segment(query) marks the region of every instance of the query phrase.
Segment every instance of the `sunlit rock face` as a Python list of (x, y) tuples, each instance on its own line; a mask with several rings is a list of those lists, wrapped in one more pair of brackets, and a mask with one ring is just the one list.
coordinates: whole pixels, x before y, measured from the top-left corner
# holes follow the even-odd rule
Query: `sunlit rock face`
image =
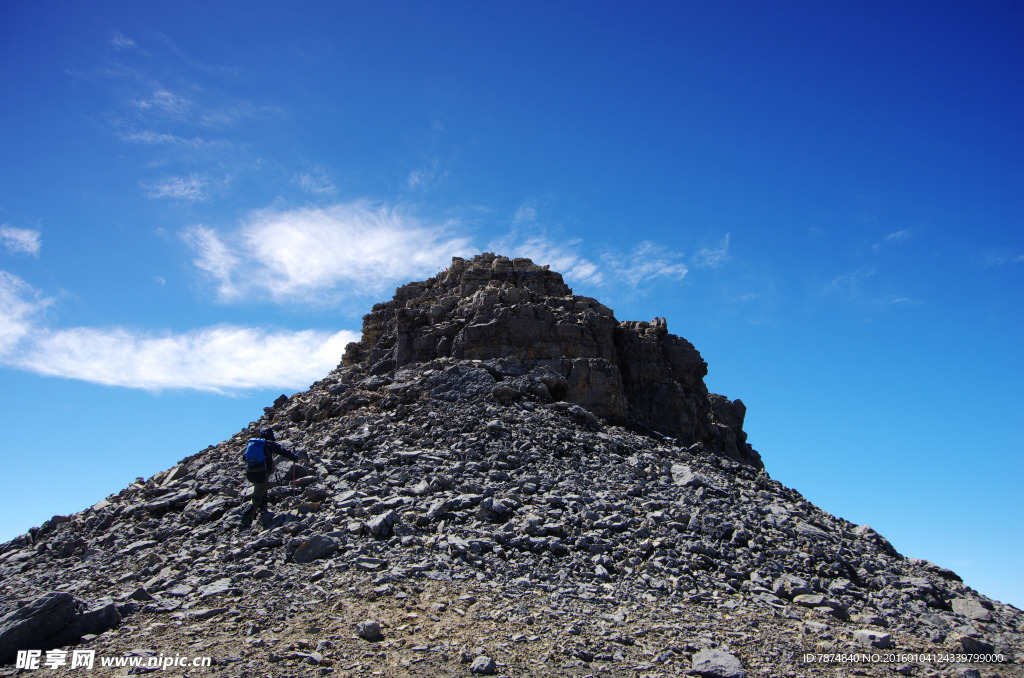
[(358, 367), (373, 375), (389, 375), (404, 367), (443, 358), (476, 361), (497, 380), (495, 397), (507, 399), (517, 394), (577, 404), (604, 419), (676, 437), (684, 444), (700, 443), (740, 462), (763, 468), (759, 454), (748, 445), (742, 429), (746, 406), (708, 391), (704, 383), (708, 367), (691, 343), (669, 332), (663, 317), (650, 321), (617, 321), (611, 309), (592, 298), (573, 294), (560, 274), (526, 259), (512, 259), (486, 252), (471, 259), (454, 258), (449, 269), (430, 279), (398, 287), (393, 300), (378, 304), (364, 317), (362, 340), (348, 345), (342, 365)]

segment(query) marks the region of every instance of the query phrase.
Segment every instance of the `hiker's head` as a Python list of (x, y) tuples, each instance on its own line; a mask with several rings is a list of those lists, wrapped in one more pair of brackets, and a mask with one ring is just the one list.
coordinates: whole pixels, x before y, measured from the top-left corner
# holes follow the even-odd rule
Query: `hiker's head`
[(258, 437), (265, 440), (271, 441), (275, 440), (273, 429), (269, 428), (264, 428), (259, 431)]

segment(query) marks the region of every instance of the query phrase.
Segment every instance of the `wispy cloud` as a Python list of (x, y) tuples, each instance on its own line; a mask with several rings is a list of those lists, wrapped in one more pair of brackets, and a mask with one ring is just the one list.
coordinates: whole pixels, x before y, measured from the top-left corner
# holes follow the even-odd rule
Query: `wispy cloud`
[(181, 389), (225, 393), (261, 388), (303, 388), (337, 365), (347, 343), (360, 338), (356, 332), (293, 331), (221, 325), (180, 333), (135, 331), (119, 327), (51, 329), (42, 322), (43, 312), (53, 302), (16, 276), (0, 271), (0, 364), (47, 376), (69, 378), (105, 385), (152, 390)]
[(883, 248), (910, 240), (913, 234), (912, 230), (906, 229), (902, 229), (897, 231), (889, 233), (879, 242), (872, 245), (872, 250), (876, 253), (880, 252)]
[(993, 268), (1003, 266), (1009, 264), (1024, 263), (1024, 254), (1020, 254), (1009, 248), (991, 248), (983, 251), (973, 259), (974, 263), (984, 268)]
[(842, 296), (851, 297), (856, 294), (860, 293), (864, 281), (875, 275), (877, 268), (870, 267), (833, 277), (823, 291), (824, 295), (838, 294)]
[(529, 258), (538, 264), (550, 266), (561, 273), (569, 284), (584, 284), (600, 286), (626, 284), (634, 290), (647, 283), (663, 280), (682, 280), (689, 272), (683, 253), (672, 251), (651, 241), (642, 241), (626, 252), (605, 248), (595, 260), (582, 254), (583, 240), (579, 238), (558, 239), (549, 235), (548, 230), (539, 220), (539, 210), (534, 201), (527, 201), (518, 206), (512, 218), (512, 229), (509, 234), (492, 240), (487, 248), (511, 256)]
[(133, 102), (134, 106), (141, 110), (167, 116), (176, 119), (186, 119), (193, 105), (191, 101), (182, 96), (173, 93), (161, 87), (157, 89), (147, 97)]
[(716, 268), (720, 267), (730, 260), (729, 249), (730, 238), (731, 234), (727, 233), (720, 241), (718, 247), (714, 248), (705, 247), (700, 250), (692, 257), (691, 262), (695, 268)]
[(201, 226), (188, 229), (183, 236), (196, 252), (195, 264), (215, 281), (219, 297), (226, 302), (242, 301), (253, 295), (269, 298), (278, 303), (298, 303), (314, 305), (332, 305), (346, 298), (372, 292), (378, 293), (397, 283), (434, 272), (453, 256), (467, 255), (473, 252), (469, 239), (454, 232), (454, 224), (428, 224), (398, 209), (361, 201), (324, 207), (287, 210), (268, 209), (255, 212), (237, 229), (225, 232)]
[(14, 350), (29, 333), (42, 313), (51, 301), (43, 296), (19, 277), (4, 271), (0, 271), (0, 357)]
[(406, 181), (407, 187), (411, 190), (421, 190), (428, 189), (443, 181), (448, 175), (447, 171), (441, 170), (438, 160), (432, 160), (421, 167), (410, 172)]
[(491, 241), (487, 248), (506, 256), (528, 258), (538, 265), (547, 265), (562, 274), (569, 284), (602, 284), (605, 279), (602, 266), (583, 256), (579, 251), (582, 240), (577, 238), (559, 241), (548, 236), (546, 228), (537, 221), (538, 210), (534, 202), (528, 201), (517, 207), (512, 219), (512, 231)]
[(155, 198), (170, 198), (196, 201), (206, 199), (207, 181), (195, 173), (187, 177), (172, 177), (164, 179), (155, 183), (142, 185), (149, 191), (149, 196)]
[(6, 224), (0, 227), (0, 247), (9, 253), (13, 254), (38, 256), (41, 246), (41, 233), (36, 230), (10, 227)]
[(643, 283), (652, 282), (660, 278), (675, 280), (682, 280), (690, 271), (683, 262), (684, 255), (649, 241), (643, 241), (635, 246), (627, 256), (608, 252), (601, 256), (612, 281), (626, 281), (632, 288), (637, 288)]
[(536, 235), (520, 240), (512, 235), (492, 241), (488, 248), (506, 256), (528, 258), (538, 265), (547, 265), (562, 274), (568, 283), (593, 284), (601, 284), (604, 280), (604, 273), (599, 265), (579, 254), (577, 250), (582, 241), (576, 238), (565, 242), (557, 242), (540, 235)]
[(161, 145), (185, 148), (199, 149), (209, 145), (209, 142), (198, 137), (186, 138), (166, 132), (157, 132), (153, 130), (131, 130), (121, 134), (120, 139), (126, 142), (157, 146)]
[(135, 42), (121, 33), (116, 31), (111, 36), (108, 43), (114, 48), (118, 50), (126, 50), (135, 48), (137, 46)]
[(877, 288), (879, 283), (869, 284), (868, 281), (874, 277), (878, 271), (877, 267), (871, 266), (833, 277), (821, 290), (821, 297), (837, 299), (865, 309), (881, 310), (896, 307), (921, 305), (921, 301), (902, 294), (880, 294)]
[(238, 69), (213, 67), (191, 59), (172, 42), (161, 36), (147, 41), (154, 50), (151, 54), (118, 32), (109, 41), (110, 51), (105, 64), (81, 75), (94, 83), (97, 75), (108, 84), (109, 110), (105, 117), (117, 139), (137, 147), (140, 169), (160, 168), (160, 172), (176, 175), (168, 178), (146, 174), (139, 183), (151, 197), (198, 200), (208, 197), (208, 185), (203, 185), (202, 178), (223, 173), (233, 176), (258, 172), (264, 165), (259, 149), (244, 141), (247, 124), (283, 118), (285, 112), (274, 104), (249, 100), (235, 95), (236, 89), (223, 84), (238, 77)]
[(537, 209), (535, 205), (527, 203), (524, 203), (517, 208), (513, 218), (513, 225), (517, 227), (526, 224), (534, 224), (537, 220)]
[(336, 187), (326, 172), (322, 167), (317, 167), (312, 172), (304, 173), (300, 173), (296, 175), (296, 181), (305, 192), (315, 196), (325, 196), (334, 195), (337, 191)]

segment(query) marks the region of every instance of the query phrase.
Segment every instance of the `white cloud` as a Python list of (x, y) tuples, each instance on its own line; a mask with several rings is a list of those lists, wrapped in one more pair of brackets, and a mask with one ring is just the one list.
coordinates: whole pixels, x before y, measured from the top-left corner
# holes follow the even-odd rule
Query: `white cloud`
[(109, 41), (109, 44), (116, 49), (120, 50), (125, 49), (132, 49), (136, 47), (136, 43), (134, 41), (120, 33), (115, 31)]
[(518, 226), (524, 224), (534, 224), (537, 220), (537, 210), (535, 206), (524, 203), (518, 207), (513, 218), (513, 223)]
[(138, 143), (155, 146), (160, 145), (166, 145), (185, 148), (199, 149), (205, 146), (210, 146), (214, 144), (197, 137), (189, 139), (172, 134), (163, 132), (158, 132), (151, 130), (142, 130), (122, 133), (120, 137), (122, 141), (133, 143)]
[(175, 119), (185, 119), (192, 104), (189, 100), (166, 90), (161, 87), (152, 93), (149, 98), (133, 101), (134, 105), (140, 110), (157, 112)]
[[(600, 266), (580, 255), (576, 250), (581, 241), (577, 239), (561, 243), (552, 240), (543, 235), (535, 235), (520, 239), (515, 233), (492, 241), (488, 248), (504, 256), (529, 258), (537, 265), (548, 265), (554, 270), (562, 274), (569, 284), (579, 283), (600, 284), (604, 281), (604, 274)], [(516, 214), (517, 221), (523, 220), (524, 208), (520, 207)], [(533, 208), (525, 208), (528, 219), (533, 219)]]
[(430, 177), (430, 174), (425, 170), (415, 170), (411, 172), (407, 178), (407, 186), (411, 189), (417, 188), (426, 184)]
[(41, 247), (41, 235), (39, 231), (28, 229), (15, 228), (4, 225), (0, 227), (0, 247), (13, 254), (24, 254), (37, 256)]
[(580, 254), (581, 238), (559, 242), (549, 237), (537, 222), (537, 208), (530, 204), (523, 204), (518, 207), (513, 218), (513, 230), (510, 234), (494, 240), (488, 245), (488, 249), (513, 257), (525, 257), (540, 265), (550, 265), (552, 269), (562, 273), (568, 284), (613, 285), (625, 282), (634, 289), (658, 278), (680, 280), (689, 272), (681, 253), (673, 252), (650, 241), (641, 241), (628, 253), (606, 250), (596, 262)]
[(332, 333), (317, 331), (276, 331), (225, 325), (177, 334), (141, 334), (118, 328), (103, 329), (79, 328), (40, 332), (32, 338), (30, 347), (15, 357), (13, 365), (43, 375), (70, 378), (106, 385), (154, 390), (183, 389), (213, 392), (228, 392), (259, 388), (302, 388), (322, 377), (339, 363), (346, 344), (359, 338), (357, 333), (346, 331)]
[(885, 242), (902, 242), (910, 239), (912, 232), (906, 228), (901, 230), (887, 234), (884, 239)]
[(42, 313), (51, 302), (17, 276), (0, 270), (0, 364), (48, 376), (70, 378), (105, 385), (152, 390), (183, 389), (223, 393), (259, 388), (302, 388), (321, 378), (339, 363), (346, 343), (360, 339), (358, 333), (349, 331), (338, 332), (271, 330), (224, 325), (178, 333), (139, 332), (120, 328), (48, 328), (41, 321)]
[(397, 210), (360, 201), (319, 208), (307, 208), (283, 211), (270, 209), (255, 212), (235, 231), (223, 233), (201, 226), (187, 230), (184, 238), (197, 252), (196, 265), (217, 281), (219, 297), (224, 301), (238, 301), (250, 296), (268, 297), (277, 303), (333, 304), (345, 297), (384, 291), (391, 285), (433, 273), (454, 256), (464, 256), (473, 252), (468, 238), (454, 235), (450, 224), (430, 225)]
[(610, 276), (615, 280), (624, 280), (636, 289), (642, 283), (649, 282), (657, 278), (682, 279), (690, 272), (682, 261), (683, 255), (669, 250), (650, 241), (643, 241), (634, 247), (630, 253), (624, 256), (607, 252), (602, 258), (610, 270)]
[(195, 265), (219, 283), (220, 287), (220, 295), (224, 298), (235, 298), (241, 294), (232, 281), (233, 272), (241, 263), (241, 259), (225, 245), (213, 230), (199, 224), (186, 231), (183, 237), (186, 243), (196, 251), (198, 256), (194, 261)]
[(732, 258), (728, 252), (730, 237), (731, 234), (727, 233), (721, 240), (717, 248), (702, 248), (692, 259), (693, 265), (698, 268), (719, 268)]
[(202, 200), (206, 198), (206, 192), (207, 182), (197, 174), (193, 174), (187, 177), (171, 177), (153, 184), (142, 184), (149, 192), (149, 196), (155, 198), (169, 198), (189, 200)]
[(25, 337), (28, 336), (42, 311), (50, 304), (50, 300), (44, 298), (21, 278), (5, 271), (0, 271), (0, 358), (15, 350)]

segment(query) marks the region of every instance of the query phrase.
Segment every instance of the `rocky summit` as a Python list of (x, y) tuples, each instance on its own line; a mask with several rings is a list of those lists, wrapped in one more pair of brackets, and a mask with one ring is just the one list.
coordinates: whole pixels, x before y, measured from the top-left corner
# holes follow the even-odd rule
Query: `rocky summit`
[[(664, 320), (620, 322), (597, 300), (572, 294), (559, 274), (525, 260), (486, 254), (454, 262), (432, 279), (406, 285), (364, 317), (362, 340), (349, 345), (339, 367), (304, 392), (279, 398), (241, 432), (72, 516), (57, 516), (0, 547), (0, 674), (89, 675), (75, 650), (92, 654), (96, 675), (243, 676), (713, 676), (1019, 676), (1024, 658), (1024, 613), (966, 587), (957, 574), (927, 561), (906, 558), (876, 530), (830, 515), (769, 476), (743, 430), (744, 404), (706, 390), (706, 365), (690, 342), (669, 333)], [(255, 521), (241, 456), (250, 438), (268, 425), (300, 461), (278, 463), (267, 522)]]

